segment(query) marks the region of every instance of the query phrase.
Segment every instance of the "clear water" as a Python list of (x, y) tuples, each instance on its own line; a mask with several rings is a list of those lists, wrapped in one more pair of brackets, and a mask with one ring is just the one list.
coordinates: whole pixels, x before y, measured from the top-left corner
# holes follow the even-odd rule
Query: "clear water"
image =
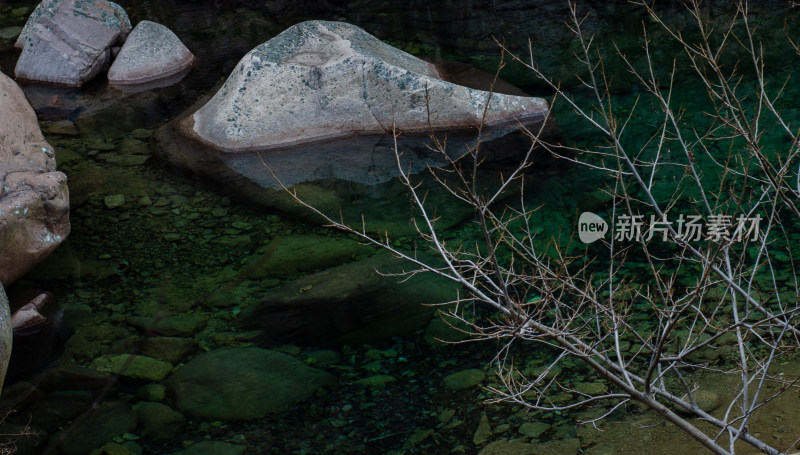
[[(289, 279), (281, 278), (251, 282), (239, 277), (250, 256), (265, 249), (277, 235), (300, 234), (343, 235), (312, 224), (241, 204), (159, 168), (154, 157), (146, 163), (126, 166), (112, 163), (103, 144), (118, 150), (127, 139), (139, 138), (154, 147), (147, 133), (184, 110), (223, 78), (245, 51), (280, 31), (281, 25), (247, 4), (192, 13), (149, 1), (125, 5), (133, 18), (162, 19), (194, 43), (202, 64), (178, 85), (148, 93), (126, 95), (114, 92), (99, 80), (78, 91), (25, 86), (26, 93), (38, 109), (45, 132), (54, 120), (75, 119), (80, 135), (45, 134), (57, 150), (60, 169), (69, 175), (73, 202), (71, 235), (51, 258), (17, 285), (54, 291), (65, 313), (66, 322), (76, 327), (56, 368), (88, 365), (99, 355), (137, 352), (149, 337), (135, 319), (163, 314), (197, 322), (203, 327), (192, 334), (199, 351), (258, 344), (258, 333), (242, 330), (236, 320), (248, 303), (260, 300)], [(477, 387), (457, 392), (444, 387), (443, 378), (454, 371), (474, 368), (489, 371), (496, 346), (489, 343), (430, 347), (421, 331), (368, 345), (338, 346), (324, 352), (317, 346), (269, 345), (336, 376), (338, 383), (308, 400), (261, 419), (245, 421), (190, 418), (181, 430), (167, 439), (142, 438), (140, 426), (114, 436), (119, 446), (131, 439), (145, 453), (175, 453), (191, 442), (214, 440), (245, 446), (248, 453), (476, 453), (484, 445), (472, 442), (484, 414), (494, 431), (489, 440), (521, 437), (518, 431), (523, 423), (542, 422), (543, 430), (531, 440), (541, 442), (576, 441), (585, 448), (611, 446), (611, 453), (625, 453), (631, 443), (597, 435), (574, 423), (603, 414), (604, 408), (557, 414), (527, 413), (515, 406), (485, 404), (488, 393)], [(24, 424), (44, 432), (43, 440), (66, 428), (97, 402), (118, 406), (120, 416), (142, 399), (146, 382), (126, 379), (98, 398), (108, 379), (71, 374), (24, 377), (29, 384), (12, 389), (21, 396), (35, 386), (41, 389), (5, 421), (11, 433)], [(532, 170), (527, 182), (528, 203), (542, 206), (537, 219), (543, 243), (555, 237), (563, 244), (573, 235), (576, 216), (585, 209), (602, 213), (608, 201), (598, 190), (609, 181), (601, 174), (574, 167)], [(571, 117), (566, 109), (556, 111), (567, 142), (578, 146), (602, 140)], [(631, 127), (630, 146), (646, 142), (657, 114), (645, 106)], [(670, 441), (652, 448), (653, 453), (667, 453), (684, 440), (672, 430), (630, 434), (634, 441), (642, 434), (654, 441)], [(564, 361), (564, 381), (576, 383), (596, 380), (583, 365)], [(553, 354), (540, 348), (521, 347), (516, 354), (532, 367), (542, 365)], [(689, 79), (676, 88), (688, 110), (703, 99)], [(447, 238), (467, 242), (480, 238), (473, 224), (464, 223), (447, 232)], [(9, 9), (23, 4), (0, 5), (0, 26), (18, 25), (25, 17), (12, 17)], [(389, 375), (397, 380), (382, 387), (363, 386), (357, 382), (378, 375)], [(0, 54), (0, 67), (9, 74), (16, 54), (7, 47)], [(619, 94), (618, 110), (631, 109), (637, 93)], [(124, 194), (125, 205), (108, 209), (106, 196)], [(611, 420), (639, 415), (635, 409), (620, 409)], [(46, 443), (33, 449), (19, 438), (20, 453), (37, 453)], [(408, 235), (397, 239), (398, 245), (411, 247), (417, 239)], [(796, 106), (786, 105), (787, 117), (797, 118)], [(630, 262), (631, 274), (643, 263)], [(795, 232), (786, 242), (794, 249)], [(794, 274), (787, 271), (782, 278), (790, 281)], [(109, 119), (109, 105), (117, 115)]]

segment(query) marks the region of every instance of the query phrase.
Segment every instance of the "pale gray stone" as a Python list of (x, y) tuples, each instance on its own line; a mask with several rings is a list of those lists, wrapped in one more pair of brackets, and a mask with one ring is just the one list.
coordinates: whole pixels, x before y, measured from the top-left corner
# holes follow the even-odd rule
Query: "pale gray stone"
[(47, 0), (39, 4), (29, 18), (15, 45), (23, 50), (15, 68), (15, 75), (18, 79), (70, 86), (79, 86), (98, 74), (111, 57), (111, 48), (121, 43), (130, 31), (130, 21), (122, 8), (114, 3), (103, 0)]
[(173, 32), (163, 25), (146, 20), (139, 22), (128, 37), (108, 72), (108, 79), (110, 83), (115, 85), (138, 84), (147, 83), (170, 77), (189, 69), (195, 60), (194, 56)]
[(431, 125), (436, 129), (476, 128), (482, 123), (485, 105), (489, 102), (484, 124), (494, 126), (543, 121), (548, 111), (547, 102), (540, 98), (505, 95), (476, 90), (443, 81), (434, 66), (388, 45), (355, 26), (341, 22), (309, 21), (293, 26), (271, 40), (255, 48), (242, 59), (222, 87), (210, 101), (185, 120), (184, 132), (223, 152), (251, 152), (362, 134), (384, 134), (396, 128), (404, 132), (426, 132), (429, 128), (429, 105)]
[(69, 233), (69, 201), (66, 175), (57, 171), (53, 147), (45, 141), (40, 130), (36, 115), (19, 86), (10, 78), (0, 72), (0, 284), (9, 286), (54, 250)]

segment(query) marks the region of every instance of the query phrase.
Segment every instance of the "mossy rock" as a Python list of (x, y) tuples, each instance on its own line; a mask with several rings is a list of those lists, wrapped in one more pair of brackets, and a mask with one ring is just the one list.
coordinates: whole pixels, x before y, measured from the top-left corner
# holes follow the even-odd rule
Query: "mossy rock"
[(149, 439), (169, 439), (180, 433), (183, 429), (186, 423), (186, 418), (180, 413), (161, 403), (155, 402), (140, 402), (132, 407), (136, 412), (141, 423), (142, 432), (142, 436)]
[(347, 238), (307, 234), (303, 235), (279, 236), (272, 239), (264, 253), (250, 258), (242, 274), (246, 278), (252, 280), (261, 280), (267, 278), (280, 277), (322, 270), (368, 256), (375, 253), (376, 249)]
[(151, 381), (159, 381), (166, 377), (172, 370), (173, 366), (171, 363), (145, 356), (139, 355), (121, 354), (123, 355), (107, 355), (96, 358), (92, 363), (90, 367), (95, 370), (102, 372), (114, 373), (118, 373), (125, 377)]
[(447, 388), (453, 390), (463, 390), (471, 388), (481, 383), (485, 379), (486, 375), (482, 370), (474, 369), (469, 369), (450, 374), (444, 378), (444, 383)]
[(252, 347), (248, 348), (222, 348), (200, 354), (180, 368), (168, 379), (167, 384), (174, 394), (176, 407), (183, 413), (192, 416), (236, 420), (249, 420), (264, 417), (267, 413), (282, 411), (290, 404), (310, 398), (319, 388), (334, 383), (336, 378), (326, 372), (312, 368), (292, 357), (278, 352)]
[[(101, 405), (99, 409), (75, 429), (70, 428), (71, 434), (60, 446), (62, 453), (66, 455), (81, 455), (86, 454), (110, 441), (115, 437), (135, 430), (137, 423), (136, 413), (124, 402), (109, 402)], [(51, 441), (57, 440), (61, 433), (52, 436)]]

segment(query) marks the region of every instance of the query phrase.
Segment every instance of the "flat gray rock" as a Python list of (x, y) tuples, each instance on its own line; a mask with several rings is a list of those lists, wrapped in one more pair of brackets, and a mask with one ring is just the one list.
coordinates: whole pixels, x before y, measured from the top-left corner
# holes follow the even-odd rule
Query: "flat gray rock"
[(194, 56), (174, 33), (165, 26), (157, 23), (145, 20), (138, 23), (125, 42), (108, 72), (108, 79), (111, 84), (118, 85), (129, 85), (149, 83), (174, 76), (189, 69), (195, 60)]
[(14, 46), (23, 49), (15, 68), (16, 79), (41, 82), (67, 86), (79, 86), (97, 75), (111, 58), (111, 47), (122, 43), (132, 28), (125, 11), (118, 5), (104, 0), (46, 0), (39, 4), (29, 18)]
[(222, 152), (249, 152), (279, 148), (317, 141), (368, 134), (384, 134), (395, 129), (405, 132), (427, 132), (430, 125), (435, 129), (477, 128), (482, 122), (489, 126), (513, 125), (541, 122), (549, 112), (547, 102), (539, 98), (496, 94), (472, 89), (443, 81), (433, 65), (387, 45), (358, 27), (341, 22), (309, 21), (295, 25), (248, 53), (239, 63), (223, 86), (211, 100), (186, 119), (182, 127), (184, 133)]

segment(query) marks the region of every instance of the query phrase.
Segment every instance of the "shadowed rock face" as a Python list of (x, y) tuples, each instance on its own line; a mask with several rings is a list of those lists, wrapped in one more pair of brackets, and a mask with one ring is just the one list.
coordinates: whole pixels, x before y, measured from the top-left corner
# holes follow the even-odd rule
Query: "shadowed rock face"
[(21, 89), (8, 77), (0, 73), (0, 284), (7, 286), (23, 275), (59, 245), (69, 232), (69, 202), (66, 175), (55, 170), (56, 166), (53, 149), (43, 138), (34, 111), (27, 102)]
[(174, 76), (189, 69), (195, 60), (194, 56), (173, 32), (163, 25), (146, 20), (140, 22), (129, 35), (108, 73), (109, 82), (114, 85), (128, 85), (149, 83)]
[(384, 134), (395, 129), (405, 132), (425, 132), (431, 129), (477, 128), (483, 123), (489, 126), (503, 126), (541, 122), (548, 112), (547, 102), (539, 98), (493, 94), (442, 81), (435, 66), (389, 46), (355, 26), (339, 22), (309, 21), (293, 26), (269, 41), (255, 48), (242, 59), (223, 86), (210, 101), (184, 120), (182, 126), (185, 133), (222, 152), (249, 152), (281, 148), (305, 143), (366, 134)]
[(9, 303), (2, 285), (0, 283), (0, 390), (2, 388), (11, 354), (12, 344), (12, 338), (11, 317)]
[(68, 86), (79, 86), (97, 75), (111, 59), (111, 47), (122, 42), (131, 30), (131, 24), (125, 12), (119, 5), (103, 0), (46, 0), (39, 4), (32, 14), (15, 44), (22, 52), (15, 68), (16, 79), (49, 83)]
[(13, 336), (13, 349), (6, 379), (13, 382), (36, 373), (62, 354), (65, 340), (62, 330), (62, 312), (53, 294), (45, 291), (21, 288), (16, 286), (8, 293), (9, 305), (12, 313), (11, 320), (11, 325)]

